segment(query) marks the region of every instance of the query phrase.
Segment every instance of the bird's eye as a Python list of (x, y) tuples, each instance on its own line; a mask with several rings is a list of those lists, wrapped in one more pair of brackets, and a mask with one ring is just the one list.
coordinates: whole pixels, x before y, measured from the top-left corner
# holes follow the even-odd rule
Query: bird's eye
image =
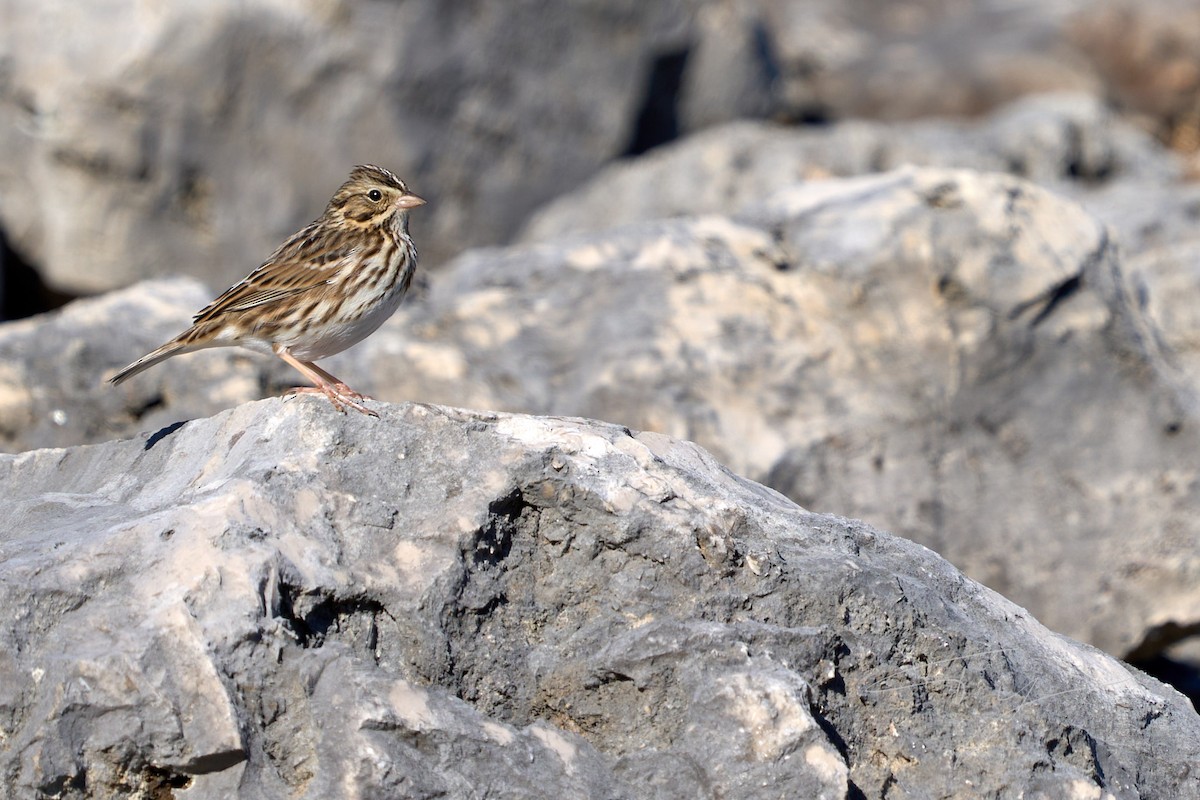
[(379, 202), (383, 196), (381, 191), (377, 189), (372, 189), (367, 194), (368, 198), (373, 202)]

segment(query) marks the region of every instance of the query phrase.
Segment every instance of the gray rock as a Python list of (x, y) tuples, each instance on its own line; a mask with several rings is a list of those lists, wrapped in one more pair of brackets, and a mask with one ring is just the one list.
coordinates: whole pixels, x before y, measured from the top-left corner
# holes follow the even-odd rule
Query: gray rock
[(1179, 694), (1095, 650), (1049, 632), (1020, 608), (968, 579), (926, 548), (844, 519), (807, 513), (773, 492), (729, 473), (697, 446), (591, 421), (470, 412), (431, 406), (381, 406), (381, 420), (337, 415), (319, 398), (249, 404), (171, 431), (101, 445), (0, 456), (0, 604), (10, 610), (0, 628), (0, 773), (13, 796), (305, 797), (838, 798), (853, 796), (1200, 797), (1193, 770), (1200, 757), (1200, 718)]
[(8, 164), (0, 176), (0, 225), (54, 287), (85, 293), (120, 287), (146, 277), (187, 274), (223, 288), (259, 264), (284, 237), (317, 216), (354, 163), (379, 162), (403, 175), (430, 204), (413, 226), (429, 264), (469, 246), (504, 240), (533, 208), (583, 179), (626, 147), (657, 52), (684, 38), (691, 2), (484, 2), (365, 3), (348, 0), (294, 5), (267, 0), (120, 6), (54, 0), (36, 5), (4, 0), (0, 48), (0, 143)]
[[(186, 274), (223, 287), (259, 263), (288, 234), (317, 215), (352, 163), (377, 160), (401, 173), (432, 202), (414, 223), (428, 263), (436, 264), (470, 246), (506, 242), (535, 208), (578, 185), (643, 137), (646, 147), (715, 123), (746, 116), (791, 121), (980, 114), (1034, 92), (1081, 91), (1107, 97), (1113, 84), (1130, 96), (1118, 65), (1082, 55), (1103, 50), (1110, 21), (1098, 40), (1074, 24), (1096, 5), (1073, 0), (1034, 4), (992, 0), (956, 5), (924, 0), (881, 9), (876, 2), (713, 0), (456, 2), (371, 3), (349, 0), (289, 5), (267, 0), (111, 6), (56, 0), (34, 4), (5, 0), (0, 5), (0, 142), (9, 165), (0, 175), (0, 226), (52, 288), (81, 294), (107, 290), (150, 277)], [(1149, 40), (1178, 9), (1177, 0), (1155, 0), (1153, 24), (1139, 27), (1139, 41)], [(1152, 58), (1141, 70), (1181, 84), (1181, 62)], [(1148, 111), (1180, 116), (1178, 98)]]
[(755, 0), (727, 0), (704, 5), (699, 9), (681, 77), (677, 111), (679, 129), (684, 132), (700, 130), (709, 126), (743, 118), (757, 119), (780, 116), (783, 104), (777, 66), (772, 53), (772, 37), (760, 3)]
[(1032, 609), (1049, 626), (1121, 655), (1145, 657), (1196, 629), (1200, 604), (1193, 455), (1200, 446), (1195, 384), (1172, 364), (1104, 226), (1070, 201), (1011, 177), (939, 170), (906, 170), (880, 176), (796, 185), (736, 222), (716, 216), (661, 222), (506, 251), (476, 251), (462, 257), (434, 282), (428, 301), (363, 345), (360, 352), (383, 397), (596, 417), (699, 442), (736, 471), (767, 483), (810, 508), (862, 518), (934, 548), (970, 575)]
[(151, 281), (132, 289), (75, 302), (58, 312), (0, 325), (0, 451), (16, 451), (104, 440), (212, 413), (292, 382), (304, 383), (278, 360), (239, 349), (224, 348), (171, 359), (139, 379), (115, 388), (103, 382), (119, 367), (136, 359), (186, 328), (193, 314), (215, 296), (192, 279)]
[(1200, 143), (1200, 85), (1195, 66), (1200, 47), (1200, 13), (1192, 0), (1056, 0), (1040, 3), (981, 0), (964, 4), (925, 0), (883, 5), (869, 0), (731, 0), (711, 6), (696, 27), (696, 41), (682, 103), (687, 130), (766, 108), (762, 115), (785, 120), (826, 122), (858, 117), (896, 121), (935, 116), (970, 117), (985, 113), (1023, 96), (1049, 92), (1084, 91), (1105, 97), (1182, 152), (1195, 154)]
[[(364, 343), (326, 364), (331, 371), (378, 398), (599, 418), (697, 441), (739, 473), (764, 481), (810, 508), (862, 518), (929, 545), (972, 576), (1020, 602), (1051, 627), (1125, 657), (1150, 658), (1197, 629), (1200, 519), (1191, 487), (1198, 434), (1194, 384), (1165, 354), (1153, 318), (1126, 277), (1106, 228), (1075, 204), (1012, 177), (937, 170), (908, 170), (875, 177), (799, 184), (739, 221), (715, 216), (648, 224), (535, 246), (471, 251), (432, 278), (430, 290)], [(65, 429), (43, 420), (8, 439), (14, 449), (158, 427), (283, 387), (298, 376), (274, 360), (227, 349), (176, 359), (114, 390), (101, 379), (177, 330), (204, 297), (169, 305), (172, 322), (132, 343), (112, 333), (114, 320), (150, 318), (168, 292), (154, 288), (114, 298), (116, 312), (62, 313), (59, 332), (15, 328), (44, 349), (31, 356), (28, 343), (0, 348), (30, 378), (8, 382), (7, 393), (40, 392), (34, 410), (69, 409)], [(38, 369), (55, 352), (62, 363), (61, 383), (39, 384)], [(111, 340), (101, 358), (71, 363), (72, 354)]]
[(988, 0), (960, 4), (929, 0), (884, 5), (868, 0), (811, 0), (802, 4), (785, 0), (759, 0), (761, 27), (774, 72), (778, 114), (787, 118), (828, 120), (868, 116), (875, 119), (898, 120), (930, 116), (964, 116), (980, 114), (1024, 95), (1043, 92), (1093, 90), (1102, 84), (1096, 70), (1072, 45), (1070, 34), (1075, 18), (1093, 11), (1097, 3), (1069, 0), (1035, 3)]
[(1133, 123), (1122, 120), (1096, 98), (1086, 95), (1046, 95), (1023, 98), (976, 122), (930, 120), (885, 124), (868, 121), (842, 122), (819, 129), (802, 130), (756, 122), (740, 122), (708, 130), (640, 158), (607, 168), (581, 189), (556, 199), (534, 215), (519, 239), (530, 243), (642, 220), (711, 213), (733, 214), (800, 180), (869, 174), (907, 164), (960, 167), (1017, 174), (1070, 196), (1110, 226), (1123, 250), (1135, 265), (1129, 271), (1169, 343), (1180, 352), (1180, 364), (1199, 382), (1200, 365), (1182, 351), (1193, 350), (1196, 331), (1191, 322), (1191, 283), (1180, 271), (1189, 269), (1190, 242), (1200, 237), (1200, 187), (1185, 180), (1185, 163)]
[(1196, 381), (1200, 381), (1200, 317), (1195, 300), (1200, 290), (1200, 234), (1191, 239), (1181, 241), (1174, 245), (1155, 248), (1129, 260), (1129, 269), (1144, 286), (1148, 312), (1164, 335), (1172, 355), (1180, 366)]
[(1096, 190), (1080, 198), (1089, 210), (1113, 228), (1124, 250), (1137, 257), (1161, 247), (1169, 248), (1191, 240), (1200, 239), (1200, 184), (1139, 180), (1116, 183)]
[(1168, 345), (1169, 355), (1196, 385), (1200, 385), (1200, 321), (1195, 312), (1196, 291), (1200, 286), (1200, 185), (1135, 182), (1120, 182), (1089, 194), (1083, 199), (1087, 208), (1111, 227), (1125, 254), (1125, 267), (1145, 309)]
[[(1114, 193), (1131, 182), (1159, 187), (1179, 181), (1183, 165), (1145, 132), (1118, 117), (1093, 96), (1079, 94), (1028, 96), (978, 121), (925, 120), (888, 124), (866, 120), (848, 121), (819, 128), (800, 129), (755, 122), (738, 122), (705, 131), (641, 157), (605, 168), (581, 188), (549, 203), (533, 215), (518, 240), (535, 243), (567, 234), (597, 231), (629, 222), (708, 213), (732, 214), (799, 180), (877, 173), (908, 165), (963, 168), (1014, 174), (1084, 199), (1100, 187), (1114, 187)], [(1126, 211), (1113, 200), (1109, 204), (1113, 211)]]
[[(985, 0), (963, 4), (924, 0), (889, 5), (851, 0), (810, 0), (800, 3), (777, 0), (727, 0), (703, 6), (695, 25), (682, 82), (680, 101), (681, 128), (689, 131), (742, 116), (768, 117), (787, 121), (824, 122), (852, 117), (898, 120), (930, 116), (974, 116), (1028, 94), (1056, 91), (1101, 91), (1108, 72), (1081, 54), (1075, 22), (1100, 4), (1066, 0), (1033, 4)], [(1161, 16), (1168, 3), (1150, 2)]]

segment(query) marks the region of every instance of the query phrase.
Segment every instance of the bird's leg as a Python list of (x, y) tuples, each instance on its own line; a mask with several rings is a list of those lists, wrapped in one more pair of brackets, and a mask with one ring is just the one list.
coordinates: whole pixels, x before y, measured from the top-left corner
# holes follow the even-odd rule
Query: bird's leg
[(348, 397), (358, 401), (374, 399), (356, 391), (339, 379), (312, 362), (304, 362), (313, 370), (335, 386), (340, 396), (344, 397)]
[(378, 418), (378, 414), (361, 403), (363, 396), (352, 390), (342, 382), (310, 362), (303, 361), (295, 357), (284, 347), (276, 345), (273, 349), (277, 356), (297, 370), (315, 385), (314, 387), (301, 387), (291, 391), (296, 394), (320, 392), (325, 395), (338, 410), (344, 412), (344, 407), (349, 406), (362, 413)]

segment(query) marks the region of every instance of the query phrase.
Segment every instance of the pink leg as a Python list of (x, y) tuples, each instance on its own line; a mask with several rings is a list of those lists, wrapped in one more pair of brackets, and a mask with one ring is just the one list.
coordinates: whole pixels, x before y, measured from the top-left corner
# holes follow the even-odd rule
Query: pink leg
[(326, 371), (313, 362), (303, 362), (313, 370), (333, 385), (337, 390), (340, 396), (344, 397), (348, 397), (358, 401), (366, 399), (373, 399), (354, 390), (342, 381)]
[(299, 360), (284, 347), (274, 346), (276, 355), (297, 370), (315, 385), (314, 387), (302, 387), (292, 391), (297, 394), (321, 392), (329, 399), (336, 409), (343, 412), (346, 405), (366, 415), (378, 417), (378, 414), (362, 404), (364, 396), (352, 390), (344, 383), (312, 363)]

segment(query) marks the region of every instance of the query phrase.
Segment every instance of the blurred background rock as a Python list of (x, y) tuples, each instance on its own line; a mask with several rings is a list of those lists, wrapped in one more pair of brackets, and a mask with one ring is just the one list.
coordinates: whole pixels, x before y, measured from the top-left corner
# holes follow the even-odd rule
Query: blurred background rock
[[(729, 120), (755, 117), (810, 128), (852, 118), (892, 121), (934, 116), (975, 117), (1031, 93), (1081, 91), (1182, 154), (1195, 150), (1200, 99), (1200, 11), (1189, 2), (1031, 2), (703, 0), (484, 1), (252, 0), (143, 4), (57, 0), (36, 4), (3, 0), (0, 32), (0, 209), (8, 319), (46, 309), (71, 296), (101, 292), (153, 276), (192, 274), (216, 289), (238, 279), (299, 225), (315, 217), (350, 163), (384, 161), (432, 201), (418, 228), (427, 268), (468, 247), (507, 242), (538, 207), (582, 184), (606, 164)], [(1096, 181), (1114, 178), (1105, 162), (1081, 152), (1060, 154), (1071, 178)], [(893, 159), (855, 163), (854, 170), (885, 168)], [(1021, 172), (1027, 159), (987, 165)], [(811, 159), (808, 172), (838, 166)]]
[(104, 375), (176, 333), (199, 306), (260, 262), (288, 234), (315, 216), (354, 162), (381, 162), (431, 201), (414, 219), (425, 283), (392, 323), (361, 347), (329, 362), (334, 372), (379, 396), (540, 413), (584, 415), (694, 439), (739, 471), (817, 510), (860, 517), (929, 545), (1059, 630), (1151, 667), (1196, 695), (1200, 624), (1200, 472), (1197, 468), (1200, 252), (1200, 10), (1192, 0), (1008, 1), (564, 0), (560, 2), (259, 0), (151, 4), (0, 1), (0, 311), (12, 321), (84, 296), (124, 289), (0, 327), (0, 447), (10, 450), (78, 444), (160, 427), (277, 391), (292, 379), (284, 365), (227, 350), (172, 361), (118, 390), (99, 387)]

